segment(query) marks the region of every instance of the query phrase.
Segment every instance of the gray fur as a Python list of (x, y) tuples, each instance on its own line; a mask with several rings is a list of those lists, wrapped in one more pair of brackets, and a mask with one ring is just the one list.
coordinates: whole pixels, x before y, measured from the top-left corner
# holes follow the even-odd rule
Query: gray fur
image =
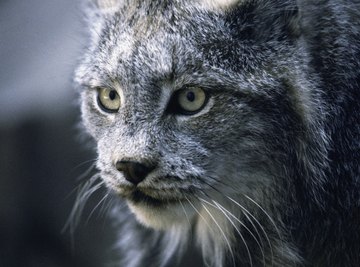
[[(166, 266), (185, 265), (189, 254), (205, 266), (360, 266), (360, 5), (357, 1), (273, 0), (214, 1), (206, 0), (187, 1), (93, 0), (87, 13), (91, 32), (88, 49), (76, 73), (76, 80), (81, 91), (81, 107), (84, 126), (97, 143), (98, 158), (97, 165), (101, 176), (111, 191), (123, 197), (131, 209), (114, 209), (112, 215), (119, 224), (119, 266)], [(155, 206), (132, 201), (130, 197), (134, 188), (115, 167), (115, 163), (125, 158), (158, 165), (136, 188), (167, 205)], [(202, 87), (210, 96), (209, 102), (199, 113), (192, 115), (173, 114), (166, 110), (174, 92), (188, 85)], [(96, 101), (98, 87), (115, 89), (121, 97), (121, 107), (117, 113), (103, 112)]]

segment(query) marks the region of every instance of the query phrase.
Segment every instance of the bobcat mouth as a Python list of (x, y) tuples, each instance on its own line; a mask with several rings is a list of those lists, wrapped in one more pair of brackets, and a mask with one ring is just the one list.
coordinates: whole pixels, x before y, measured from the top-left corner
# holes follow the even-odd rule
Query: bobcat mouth
[(144, 193), (139, 190), (136, 190), (132, 192), (127, 198), (135, 204), (147, 204), (153, 206), (160, 206), (164, 205), (164, 201), (150, 196)]
[(160, 207), (168, 205), (179, 202), (179, 200), (174, 198), (165, 198), (155, 197), (144, 192), (138, 189), (134, 189), (134, 190), (129, 191), (124, 194), (122, 194), (126, 199), (136, 205), (141, 204), (141, 205), (145, 205), (153, 207)]
[(143, 186), (137, 186), (117, 184), (118, 185), (112, 184), (113, 188), (117, 194), (125, 199), (135, 205), (139, 205), (153, 207), (163, 207), (170, 206), (176, 204), (182, 203), (186, 198), (185, 196), (190, 194), (193, 195), (193, 189), (187, 188), (159, 188)]
[(144, 189), (134, 188), (121, 195), (123, 195), (127, 201), (127, 204), (130, 210), (135, 216), (138, 221), (143, 225), (157, 229), (168, 229), (176, 225), (188, 225), (189, 221), (196, 217), (195, 209), (192, 208), (188, 202), (184, 201), (184, 198), (180, 195), (168, 194), (160, 189)]

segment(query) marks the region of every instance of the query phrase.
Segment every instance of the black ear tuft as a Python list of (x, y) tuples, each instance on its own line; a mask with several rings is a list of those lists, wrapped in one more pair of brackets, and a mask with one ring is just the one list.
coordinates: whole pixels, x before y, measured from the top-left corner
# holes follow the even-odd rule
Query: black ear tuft
[(235, 6), (230, 10), (228, 10), (226, 20), (234, 37), (242, 39), (253, 40), (259, 41), (274, 40), (292, 39), (297, 38), (300, 34), (300, 12), (296, 0), (250, 0)]

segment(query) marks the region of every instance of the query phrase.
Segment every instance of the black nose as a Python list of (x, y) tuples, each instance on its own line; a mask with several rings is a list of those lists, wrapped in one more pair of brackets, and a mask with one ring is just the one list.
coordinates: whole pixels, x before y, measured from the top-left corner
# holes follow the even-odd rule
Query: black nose
[(126, 180), (136, 185), (145, 179), (145, 178), (151, 171), (155, 169), (156, 165), (147, 165), (140, 163), (132, 161), (117, 161), (116, 166), (117, 170), (123, 173), (125, 177)]

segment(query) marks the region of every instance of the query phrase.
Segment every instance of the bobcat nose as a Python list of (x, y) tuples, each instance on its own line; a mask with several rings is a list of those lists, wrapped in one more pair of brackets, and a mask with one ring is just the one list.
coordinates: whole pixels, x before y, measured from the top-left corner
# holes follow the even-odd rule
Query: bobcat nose
[(116, 169), (124, 174), (126, 180), (136, 185), (145, 179), (145, 178), (151, 171), (155, 169), (156, 165), (152, 165), (152, 166), (132, 161), (127, 161), (123, 160), (125, 161), (118, 161), (116, 164)]

